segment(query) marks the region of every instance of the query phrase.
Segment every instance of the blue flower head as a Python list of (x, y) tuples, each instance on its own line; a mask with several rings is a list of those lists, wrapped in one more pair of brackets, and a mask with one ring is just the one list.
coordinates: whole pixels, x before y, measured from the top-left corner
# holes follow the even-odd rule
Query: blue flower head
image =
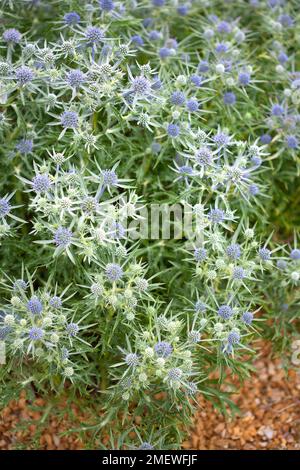
[(98, 27), (90, 26), (86, 29), (85, 36), (87, 40), (90, 44), (97, 44), (103, 41), (104, 37), (104, 32), (100, 29)]
[(157, 343), (156, 343), (154, 347), (154, 349), (156, 353), (159, 357), (165, 358), (169, 357), (172, 353), (173, 352), (173, 348), (171, 344), (165, 341), (161, 341)]
[(62, 306), (62, 302), (61, 298), (57, 296), (53, 296), (50, 300), (49, 302), (50, 306), (54, 308), (54, 309), (58, 309)]
[(197, 99), (196, 98), (192, 98), (188, 100), (186, 104), (187, 108), (190, 112), (194, 112), (198, 111), (199, 107), (199, 103)]
[(44, 335), (44, 331), (40, 328), (38, 327), (34, 327), (32, 328), (31, 328), (28, 334), (29, 338), (33, 341), (37, 341), (42, 339)]
[(73, 234), (70, 230), (64, 227), (60, 227), (55, 231), (54, 236), (54, 241), (57, 247), (67, 248), (71, 243), (72, 242)]
[(291, 259), (294, 260), (300, 260), (300, 249), (293, 249), (290, 254)]
[(259, 250), (259, 257), (260, 257), (262, 261), (268, 261), (270, 259), (271, 255), (271, 251), (268, 249), (264, 247), (260, 249)]
[(278, 104), (275, 104), (272, 106), (271, 113), (273, 116), (277, 116), (278, 117), (283, 115), (284, 114), (284, 110), (283, 106), (282, 106)]
[(227, 305), (223, 305), (219, 307), (218, 311), (218, 315), (222, 318), (226, 320), (230, 318), (233, 314), (234, 313), (231, 307)]
[(13, 28), (12, 28), (4, 31), (3, 36), (2, 36), (4, 40), (5, 41), (12, 44), (18, 44), (21, 40), (22, 35), (21, 34), (17, 29)]
[(28, 139), (24, 138), (19, 141), (16, 146), (16, 149), (20, 154), (25, 155), (26, 155), (32, 152), (33, 147), (33, 143), (32, 139)]
[(75, 337), (77, 334), (79, 330), (79, 328), (78, 324), (71, 322), (66, 327), (67, 334), (72, 337)]
[(298, 144), (298, 139), (294, 136), (292, 135), (290, 135), (286, 137), (286, 141), (288, 148), (293, 149), (293, 150), (298, 148), (299, 142)]
[(31, 82), (34, 78), (34, 73), (29, 67), (25, 66), (22, 66), (18, 68), (15, 73), (18, 83), (23, 86)]
[(159, 49), (159, 55), (161, 59), (165, 59), (169, 57), (170, 55), (171, 57), (172, 52), (170, 48), (166, 47), (163, 47)]
[(139, 358), (137, 354), (135, 353), (130, 353), (126, 355), (125, 360), (126, 364), (131, 367), (136, 367), (139, 363)]
[(70, 26), (75, 25), (79, 23), (81, 18), (80, 19), (80, 15), (77, 12), (73, 11), (72, 12), (66, 13), (64, 16), (64, 22), (68, 25)]
[(228, 335), (227, 339), (229, 344), (233, 345), (239, 343), (240, 339), (240, 334), (236, 331), (231, 331)]
[(51, 182), (47, 174), (39, 174), (34, 177), (32, 182), (32, 186), (35, 192), (39, 193), (43, 193), (47, 192), (50, 188), (51, 184)]
[(207, 256), (207, 252), (205, 248), (196, 248), (194, 251), (194, 257), (197, 262), (200, 262), (205, 260)]
[(105, 271), (106, 276), (110, 282), (115, 282), (120, 280), (123, 276), (123, 270), (121, 266), (117, 264), (113, 263), (108, 263), (110, 264), (107, 264)]
[(236, 102), (236, 95), (232, 92), (226, 92), (223, 96), (223, 100), (226, 105), (234, 105)]
[(180, 128), (179, 125), (170, 123), (167, 127), (167, 132), (170, 137), (174, 138), (178, 137), (180, 132)]
[(245, 86), (249, 85), (251, 78), (250, 73), (246, 72), (240, 72), (238, 78), (239, 83), (243, 86)]
[(99, 4), (100, 8), (104, 11), (109, 12), (113, 10), (114, 10), (115, 6), (114, 2), (111, 0), (99, 0)]
[(184, 105), (186, 99), (184, 93), (180, 91), (176, 91), (172, 93), (170, 100), (173, 105), (181, 106)]
[(5, 198), (1, 198), (0, 201), (0, 218), (4, 218), (10, 213), (11, 207), (9, 201)]
[(250, 325), (252, 323), (253, 319), (253, 317), (254, 317), (252, 312), (249, 312), (247, 311), (243, 313), (242, 318), (243, 322), (247, 325)]
[(131, 41), (137, 46), (143, 47), (142, 46), (144, 45), (144, 41), (142, 37), (139, 35), (134, 35), (131, 37)]
[(76, 112), (72, 111), (64, 111), (61, 116), (60, 118), (61, 122), (61, 125), (66, 129), (70, 128), (73, 129), (77, 128), (78, 126), (78, 115)]
[(43, 310), (43, 306), (41, 301), (40, 300), (37, 296), (33, 296), (28, 302), (27, 304), (27, 308), (32, 314), (37, 315), (41, 314)]
[(211, 209), (208, 216), (212, 223), (219, 223), (223, 221), (225, 216), (225, 214), (223, 210), (216, 208), (212, 209)]

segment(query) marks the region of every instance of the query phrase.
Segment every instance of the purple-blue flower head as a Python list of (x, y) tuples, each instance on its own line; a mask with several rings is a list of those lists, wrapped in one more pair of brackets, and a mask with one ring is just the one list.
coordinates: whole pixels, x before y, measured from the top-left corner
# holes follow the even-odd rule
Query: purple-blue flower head
[(225, 320), (230, 318), (233, 314), (234, 313), (231, 307), (227, 305), (221, 305), (218, 310), (218, 314), (221, 318), (225, 319)]
[(220, 21), (217, 26), (217, 29), (218, 33), (222, 34), (226, 34), (226, 35), (230, 33), (232, 29), (230, 24), (226, 21)]
[(181, 106), (185, 104), (185, 100), (186, 100), (184, 93), (180, 91), (176, 91), (172, 93), (170, 100), (173, 105)]
[(251, 77), (250, 73), (246, 72), (240, 72), (238, 76), (238, 80), (240, 84), (240, 85), (245, 86), (249, 85), (251, 78)]
[(33, 143), (32, 139), (28, 139), (24, 138), (25, 139), (21, 139), (16, 145), (16, 149), (20, 154), (25, 155), (26, 155), (32, 152), (33, 147)]
[(118, 177), (115, 171), (113, 170), (104, 170), (102, 171), (103, 181), (106, 186), (110, 186), (114, 187), (117, 186), (118, 182)]
[(33, 178), (32, 182), (32, 186), (35, 192), (39, 193), (43, 193), (47, 192), (50, 188), (51, 184), (51, 182), (47, 174), (38, 174)]
[(169, 357), (172, 353), (173, 352), (173, 348), (171, 344), (165, 341), (161, 341), (157, 343), (156, 343), (154, 347), (154, 350), (156, 354), (160, 357), (165, 358)]
[(228, 257), (234, 260), (240, 258), (241, 254), (241, 250), (240, 245), (237, 244), (237, 243), (233, 243), (227, 247), (226, 252)]
[(252, 165), (256, 167), (260, 167), (262, 163), (262, 158), (258, 155), (254, 155), (253, 157), (252, 155), (251, 161)]
[(10, 213), (11, 207), (9, 201), (5, 198), (0, 198), (0, 218), (4, 218), (5, 217)]
[(202, 147), (196, 152), (195, 157), (195, 159), (198, 164), (204, 166), (211, 164), (212, 160), (212, 154), (209, 148), (207, 147)]
[(117, 264), (113, 263), (110, 263), (106, 265), (105, 273), (107, 278), (110, 282), (115, 282), (120, 280), (123, 276), (123, 270), (121, 266)]
[(245, 311), (247, 312), (244, 312), (242, 316), (242, 320), (245, 324), (250, 325), (252, 323), (253, 319), (254, 316), (252, 312)]
[(260, 138), (260, 142), (264, 145), (268, 145), (272, 141), (272, 137), (269, 134), (265, 133), (266, 134), (262, 134)]
[(300, 249), (293, 249), (290, 254), (291, 259), (294, 260), (300, 260)]
[(240, 340), (240, 334), (236, 331), (231, 331), (228, 335), (227, 339), (229, 344), (233, 345), (234, 344), (238, 344)]
[(147, 442), (143, 442), (138, 448), (138, 450), (153, 450), (154, 448), (154, 446)]
[(130, 367), (134, 367), (138, 366), (139, 362), (139, 358), (137, 354), (135, 353), (128, 353), (125, 358), (125, 360), (126, 364)]
[(27, 303), (27, 308), (32, 314), (37, 315), (41, 314), (42, 310), (43, 312), (43, 307), (42, 303), (38, 297), (37, 296), (33, 296)]
[(51, 307), (55, 309), (59, 309), (62, 305), (62, 301), (60, 297), (56, 296), (54, 296), (50, 299), (49, 303)]
[(75, 25), (79, 23), (81, 18), (80, 19), (80, 15), (77, 12), (73, 11), (71, 12), (69, 12), (64, 15), (64, 22), (68, 25), (70, 26)]
[(78, 324), (71, 322), (66, 327), (66, 331), (68, 335), (72, 337), (76, 336), (79, 330), (79, 328)]
[(215, 48), (215, 52), (218, 54), (224, 54), (228, 51), (228, 47), (227, 44), (223, 43), (218, 43)]
[(28, 286), (26, 282), (22, 279), (18, 279), (14, 282), (13, 287), (13, 289), (17, 291), (22, 290), (26, 290)]
[(104, 37), (104, 32), (100, 29), (98, 27), (90, 26), (86, 29), (85, 36), (88, 42), (92, 44), (97, 44), (103, 41)]
[(159, 55), (161, 59), (165, 59), (169, 57), (170, 55), (171, 57), (172, 52), (170, 48), (166, 47), (163, 47), (159, 49)]
[(141, 75), (136, 77), (135, 77), (132, 82), (132, 88), (133, 92), (137, 95), (148, 96), (151, 90), (151, 83), (145, 76)]
[(186, 16), (187, 15), (189, 10), (189, 6), (186, 4), (182, 4), (177, 7), (177, 13), (182, 16)]
[(114, 10), (115, 6), (114, 2), (111, 0), (99, 0), (99, 4), (100, 8), (104, 11), (109, 12), (113, 10)]
[(278, 54), (278, 61), (282, 64), (286, 63), (288, 61), (288, 57), (286, 53), (282, 51)]
[(204, 60), (201, 60), (198, 66), (198, 69), (200, 73), (205, 73), (209, 71), (209, 65), (208, 61)]
[(71, 243), (72, 242), (73, 234), (70, 230), (64, 227), (60, 227), (55, 231), (54, 236), (54, 243), (55, 243), (57, 247), (67, 248)]
[(235, 104), (236, 102), (236, 96), (233, 92), (229, 91), (229, 92), (224, 93), (223, 98), (224, 104), (225, 104), (230, 106)]
[(243, 268), (238, 266), (236, 267), (234, 267), (233, 270), (232, 275), (233, 279), (238, 280), (242, 280), (245, 276), (245, 272)]
[(286, 143), (288, 147), (288, 148), (293, 149), (297, 149), (299, 144), (298, 141), (298, 140), (294, 135), (290, 135), (286, 137)]
[(33, 341), (37, 341), (42, 339), (44, 335), (44, 331), (40, 328), (38, 327), (34, 327), (32, 328), (31, 328), (28, 334), (29, 338)]
[(283, 115), (284, 114), (284, 110), (283, 106), (282, 106), (278, 104), (274, 104), (271, 109), (271, 114), (274, 116), (278, 116), (278, 117)]
[(293, 27), (292, 26), (293, 24), (293, 20), (291, 16), (287, 14), (281, 14), (278, 18), (279, 23), (285, 28)]
[(260, 257), (262, 261), (268, 261), (271, 257), (271, 251), (268, 249), (264, 247), (260, 249), (259, 250), (259, 257)]
[(180, 133), (180, 129), (179, 125), (170, 123), (167, 127), (167, 132), (170, 137), (174, 138), (178, 137)]
[(77, 88), (81, 86), (85, 81), (85, 77), (83, 73), (79, 70), (71, 70), (67, 75), (67, 81), (69, 85), (73, 88)]
[(196, 248), (194, 251), (194, 257), (197, 262), (200, 262), (205, 260), (207, 256), (207, 250), (204, 248)]
[(226, 134), (223, 132), (218, 132), (213, 138), (214, 143), (219, 147), (226, 146), (228, 145), (230, 141), (230, 137)]
[(150, 30), (148, 37), (150, 41), (156, 41), (160, 39), (161, 38), (161, 34), (160, 32), (156, 30), (152, 30), (151, 32)]
[(17, 29), (13, 28), (12, 28), (4, 31), (3, 36), (2, 36), (4, 41), (5, 41), (12, 44), (18, 44), (21, 40), (22, 35), (21, 34)]
[(131, 38), (131, 40), (135, 45), (136, 46), (142, 47), (144, 45), (144, 41), (142, 37), (139, 35), (133, 35)]
[(225, 214), (223, 210), (216, 208), (212, 209), (211, 209), (208, 216), (212, 223), (219, 223), (223, 221), (225, 216)]
[(66, 129), (70, 128), (73, 129), (77, 128), (78, 126), (78, 115), (76, 112), (72, 111), (64, 111), (60, 117), (61, 125)]
[(191, 83), (197, 87), (197, 88), (201, 87), (202, 83), (202, 77), (200, 75), (194, 74), (192, 75), (191, 75), (190, 79)]
[(25, 66), (21, 66), (16, 70), (15, 75), (17, 80), (20, 85), (25, 85), (31, 82), (34, 78), (34, 73), (29, 67)]
[(253, 183), (249, 185), (249, 192), (251, 196), (255, 196), (259, 194), (260, 191), (258, 186), (254, 183)]
[(194, 112), (198, 111), (199, 107), (199, 103), (197, 99), (196, 98), (192, 98), (187, 101), (186, 105), (189, 112)]
[(276, 267), (277, 265), (278, 269), (283, 270), (285, 270), (287, 266), (287, 262), (285, 260), (281, 259), (279, 259), (276, 264)]

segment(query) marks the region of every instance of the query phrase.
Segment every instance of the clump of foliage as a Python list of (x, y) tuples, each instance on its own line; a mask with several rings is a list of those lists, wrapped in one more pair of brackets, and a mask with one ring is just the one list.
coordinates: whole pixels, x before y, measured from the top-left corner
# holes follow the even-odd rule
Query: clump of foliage
[[(113, 421), (117, 436), (110, 446), (136, 448), (178, 448), (192, 417), (199, 392), (224, 411), (233, 404), (220, 388), (230, 370), (242, 379), (251, 373), (256, 340), (261, 336), (271, 338), (277, 348), (284, 350), (297, 330), (300, 274), (300, 250), (297, 246), (299, 191), (300, 76), (299, 65), (300, 11), (298, 1), (275, 0), (224, 1), (212, 0), (126, 0), (122, 1), (6, 0), (2, 4), (0, 52), (0, 241), (1, 271), (0, 338), (6, 345), (6, 364), (0, 368), (2, 406), (27, 385), (42, 395), (68, 393), (88, 403), (91, 398), (101, 404), (105, 414), (90, 428), (97, 441)], [(193, 236), (172, 220), (170, 236), (151, 237), (139, 230), (145, 219), (145, 210), (153, 204), (182, 206), (190, 218)], [(132, 425), (134, 417), (144, 416), (138, 430)], [(130, 430), (136, 429), (136, 443), (129, 439)]]

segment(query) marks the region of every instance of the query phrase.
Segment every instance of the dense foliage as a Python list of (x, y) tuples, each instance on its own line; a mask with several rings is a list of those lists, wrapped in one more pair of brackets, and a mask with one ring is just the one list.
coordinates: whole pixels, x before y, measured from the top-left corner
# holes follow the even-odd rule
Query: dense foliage
[[(81, 397), (81, 404), (98, 403), (103, 411), (92, 426), (82, 426), (89, 434), (89, 447), (99, 446), (103, 430), (113, 428), (111, 447), (178, 448), (190, 423), (198, 392), (224, 411), (233, 406), (221, 385), (229, 374), (237, 374), (241, 380), (251, 373), (253, 355), (258, 353), (256, 344), (259, 337), (271, 338), (276, 349), (290, 353), (289, 345), (297, 331), (297, 312), (299, 307), (300, 249), (296, 247), (299, 210), (300, 69), (299, 64), (300, 28), (300, 6), (298, 0), (157, 0), (125, 1), (2, 0), (0, 55), (0, 243), (1, 268), (0, 337), (6, 345), (6, 364), (0, 368), (2, 406), (25, 387), (45, 396), (67, 394), (71, 400)], [(190, 233), (173, 214), (167, 235), (146, 216), (156, 206), (167, 213), (182, 207), (190, 220)], [(128, 437), (131, 430), (136, 430), (136, 440)], [(142, 416), (142, 423), (135, 424), (135, 416)]]

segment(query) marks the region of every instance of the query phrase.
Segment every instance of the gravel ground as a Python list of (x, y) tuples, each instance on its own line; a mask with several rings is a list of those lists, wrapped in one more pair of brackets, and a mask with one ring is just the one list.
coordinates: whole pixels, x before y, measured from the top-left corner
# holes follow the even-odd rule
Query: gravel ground
[(241, 415), (229, 420), (213, 410), (211, 404), (201, 398), (199, 402), (199, 410), (194, 419), (194, 424), (189, 441), (183, 443), (184, 449), (242, 449), (246, 450), (279, 449), (295, 450), (300, 449), (300, 371), (291, 370), (287, 373), (283, 370), (280, 360), (270, 361), (267, 347), (263, 357), (257, 360), (256, 365), (257, 372), (251, 379), (246, 381), (237, 395), (233, 396), (233, 400), (240, 407)]
[[(212, 405), (200, 397), (199, 402), (199, 410), (194, 417), (194, 425), (188, 440), (182, 444), (185, 449), (243, 449), (247, 450), (264, 449), (300, 449), (300, 372), (290, 370), (287, 375), (282, 368), (280, 360), (269, 360), (269, 350), (266, 346), (263, 354), (256, 362), (257, 371), (250, 380), (246, 381), (243, 387), (233, 398), (234, 402), (240, 407), (241, 414), (230, 420), (226, 419), (220, 414), (213, 410)], [(78, 428), (80, 423), (92, 421), (95, 416), (92, 409), (90, 414), (81, 410), (77, 405), (73, 404), (71, 408), (73, 419), (64, 414), (65, 403), (59, 404), (60, 412), (52, 416), (50, 412), (43, 424), (41, 421), (45, 415), (47, 404), (40, 397), (33, 401), (27, 400), (24, 391), (18, 401), (13, 401), (1, 412), (0, 421), (0, 449), (13, 449), (22, 447), (29, 449), (81, 449), (86, 447), (77, 432), (67, 436), (63, 433), (71, 428)]]

